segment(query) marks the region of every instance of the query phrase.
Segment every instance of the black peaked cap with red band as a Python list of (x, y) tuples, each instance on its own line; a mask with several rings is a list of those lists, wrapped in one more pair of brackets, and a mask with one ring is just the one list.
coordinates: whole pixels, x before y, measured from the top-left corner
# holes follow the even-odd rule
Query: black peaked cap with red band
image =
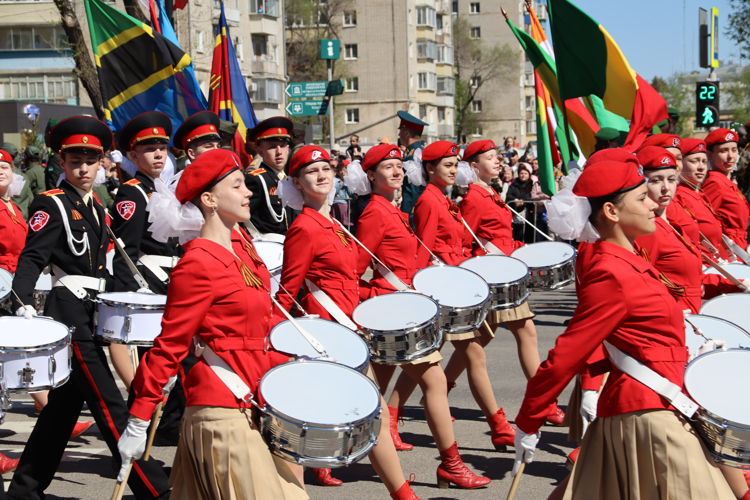
[(255, 142), (256, 144), (263, 139), (290, 139), (294, 126), (291, 120), (283, 117), (271, 117), (259, 123), (252, 129), (248, 135), (248, 140)]
[(173, 145), (178, 148), (185, 149), (193, 142), (197, 140), (214, 139), (220, 142), (221, 138), (219, 134), (220, 118), (214, 113), (210, 111), (201, 111), (192, 115), (186, 120), (182, 124), (175, 133), (173, 140)]
[(118, 146), (121, 151), (131, 151), (135, 146), (143, 144), (168, 144), (173, 128), (170, 118), (164, 113), (157, 111), (149, 111), (140, 114), (130, 120), (125, 126), (120, 133)]
[(50, 148), (57, 153), (77, 153), (97, 155), (101, 155), (112, 148), (114, 141), (113, 133), (105, 123), (95, 118), (86, 116), (75, 116), (60, 121), (53, 129), (50, 134)]

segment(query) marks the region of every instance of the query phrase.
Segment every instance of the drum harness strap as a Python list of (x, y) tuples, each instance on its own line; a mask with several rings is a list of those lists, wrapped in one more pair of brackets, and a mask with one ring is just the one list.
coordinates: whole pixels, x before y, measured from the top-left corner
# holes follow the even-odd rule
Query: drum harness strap
[(231, 367), (208, 346), (197, 334), (193, 339), (195, 353), (196, 357), (203, 357), (206, 362), (217, 376), (237, 398), (247, 404), (252, 404), (259, 407), (250, 389)]
[(480, 239), (474, 232), (467, 223), (461, 216), (461, 220), (463, 224), (472, 236), (475, 241), (479, 246), (486, 254), (489, 254), (506, 255), (494, 245), (490, 241), (483, 238)]
[(105, 224), (107, 228), (108, 232), (110, 236), (114, 242), (115, 246), (122, 256), (125, 261), (135, 280), (141, 289), (142, 288), (149, 289), (148, 285), (145, 279), (142, 275), (138, 270), (130, 258), (127, 254), (122, 244), (121, 240), (117, 238), (109, 226)]
[[(137, 263), (146, 267), (163, 283), (168, 284), (169, 280), (169, 276), (161, 269), (162, 267), (173, 268), (179, 259), (178, 257), (157, 256), (141, 254)], [(136, 184), (134, 187), (142, 194), (147, 204), (146, 209), (148, 212), (148, 206), (150, 199), (148, 195), (143, 189), (140, 184)], [(139, 281), (140, 288), (149, 288), (146, 286), (142, 286)], [(126, 255), (126, 262), (130, 260)], [(138, 281), (137, 276), (135, 281)]]
[(699, 407), (699, 406), (681, 391), (680, 387), (670, 381), (628, 354), (623, 352), (606, 341), (603, 343), (608, 352), (610, 360), (619, 370), (648, 387), (668, 401), (677, 410), (690, 420)]
[(730, 238), (723, 233), (722, 237), (725, 244), (730, 250), (746, 264), (750, 263), (750, 256), (746, 251), (741, 248)]

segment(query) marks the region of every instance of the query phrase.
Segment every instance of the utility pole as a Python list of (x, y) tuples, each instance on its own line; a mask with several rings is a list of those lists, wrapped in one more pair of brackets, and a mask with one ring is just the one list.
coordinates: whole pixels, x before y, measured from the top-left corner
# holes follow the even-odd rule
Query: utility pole
[[(333, 96), (329, 89), (328, 94), (329, 94), (328, 99), (329, 99), (328, 108), (329, 134), (330, 142), (330, 150), (334, 149), (335, 142), (334, 127), (334, 109)], [(327, 59), (327, 79), (328, 87), (330, 88), (331, 81), (333, 80), (332, 65), (332, 59)]]

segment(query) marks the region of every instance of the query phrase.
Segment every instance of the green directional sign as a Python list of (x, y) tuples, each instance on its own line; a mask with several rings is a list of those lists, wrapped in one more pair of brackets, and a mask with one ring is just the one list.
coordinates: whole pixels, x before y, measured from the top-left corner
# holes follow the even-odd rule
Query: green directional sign
[(332, 80), (332, 81), (328, 83), (328, 94), (326, 95), (333, 96), (342, 95), (344, 91), (344, 83), (343, 79)]
[(301, 98), (322, 97), (326, 96), (328, 82), (324, 81), (317, 81), (313, 82), (307, 82), (291, 83), (287, 86), (285, 91), (288, 96), (292, 98)]
[(307, 116), (314, 116), (327, 114), (328, 105), (327, 100), (321, 100), (290, 101), (286, 108), (287, 114), (292, 117)]

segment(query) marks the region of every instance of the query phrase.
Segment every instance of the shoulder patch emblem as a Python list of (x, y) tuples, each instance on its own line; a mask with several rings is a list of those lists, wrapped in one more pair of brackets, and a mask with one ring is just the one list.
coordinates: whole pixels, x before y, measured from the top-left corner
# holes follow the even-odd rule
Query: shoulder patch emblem
[(123, 184), (130, 186), (134, 186), (141, 183), (136, 179), (132, 179), (128, 181)]
[(29, 220), (29, 227), (35, 232), (37, 232), (47, 225), (50, 219), (50, 215), (43, 211), (36, 211)]
[(72, 219), (75, 220), (82, 220), (82, 216), (80, 212), (77, 210), (72, 210), (71, 213)]
[(42, 195), (51, 196), (62, 194), (64, 194), (64, 191), (60, 189), (53, 189), (41, 193)]
[(250, 175), (257, 176), (262, 174), (266, 172), (266, 170), (262, 168), (258, 168), (250, 172)]
[(127, 221), (132, 217), (135, 211), (136, 207), (135, 202), (131, 201), (122, 201), (116, 204), (116, 209), (118, 213), (123, 219)]
[(272, 196), (276, 194), (277, 188), (275, 187), (273, 187), (269, 189), (268, 193)]

